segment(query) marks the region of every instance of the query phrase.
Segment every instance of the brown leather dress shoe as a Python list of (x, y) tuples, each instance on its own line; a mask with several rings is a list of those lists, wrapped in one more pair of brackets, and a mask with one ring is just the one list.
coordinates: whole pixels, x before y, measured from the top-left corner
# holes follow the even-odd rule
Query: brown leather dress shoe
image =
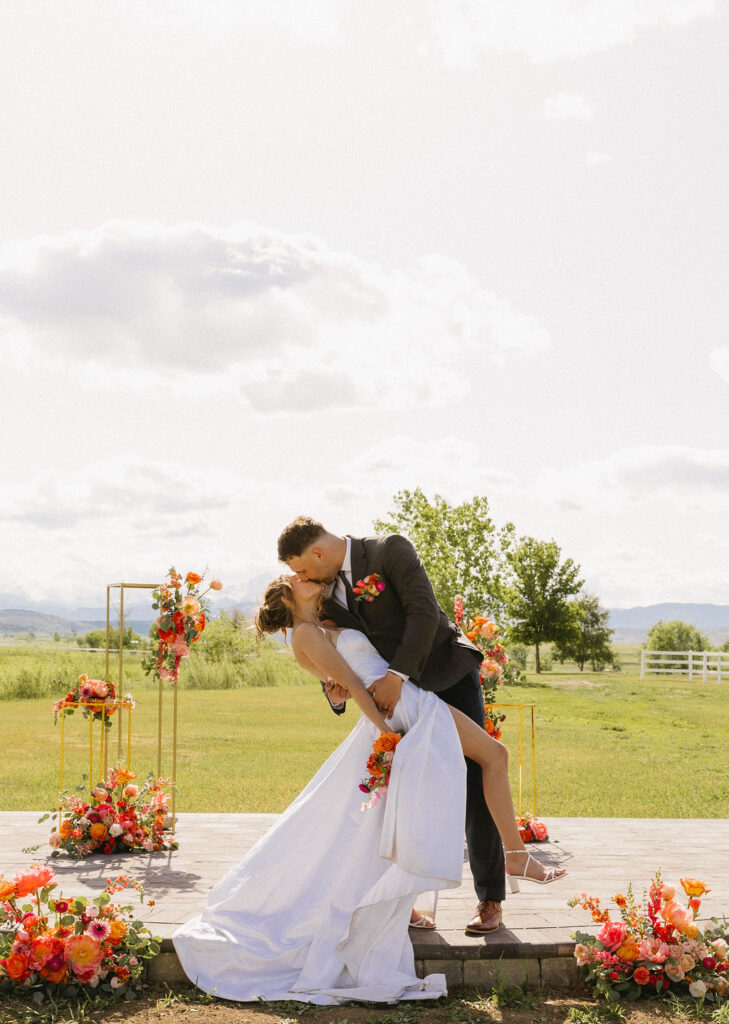
[(473, 917), (466, 927), (465, 934), (470, 935), (481, 935), (497, 931), (502, 923), (502, 916), (501, 903), (497, 901), (480, 901)]

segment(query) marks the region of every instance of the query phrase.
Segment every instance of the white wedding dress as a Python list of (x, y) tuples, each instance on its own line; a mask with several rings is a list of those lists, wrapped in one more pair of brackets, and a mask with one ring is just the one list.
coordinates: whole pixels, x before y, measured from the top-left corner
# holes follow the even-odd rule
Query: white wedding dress
[[(267, 834), (211, 889), (206, 910), (177, 929), (172, 940), (187, 977), (206, 992), (237, 1001), (290, 999), (320, 1004), (337, 1004), (355, 1000), (394, 1002), (404, 999), (437, 998), (446, 994), (445, 975), (436, 973), (418, 980), (407, 926), (417, 894), (461, 885), (465, 810), (465, 765), (456, 728), (447, 706), (434, 695), (406, 681), (391, 720), (392, 729), (406, 732), (396, 751), (387, 795), (375, 807), (362, 811), (359, 784), (367, 774), (366, 763), (378, 731), (365, 715)], [(345, 628), (337, 637), (337, 649), (366, 685), (385, 674), (388, 666), (360, 631)]]

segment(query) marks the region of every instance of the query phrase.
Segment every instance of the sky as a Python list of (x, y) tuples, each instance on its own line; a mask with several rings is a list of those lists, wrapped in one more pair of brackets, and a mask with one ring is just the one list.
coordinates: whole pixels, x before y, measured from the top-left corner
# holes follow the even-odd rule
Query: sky
[(518, 533), (556, 541), (581, 567), (587, 588), (612, 608), (675, 600), (729, 603), (729, 365), (727, 63), (729, 4), (699, 0), (367, 0), (4, 0), (0, 14), (0, 394), (4, 439), (0, 475), (0, 607), (101, 605), (107, 582), (159, 580), (170, 564), (221, 577), (228, 599), (250, 597), (277, 566), (276, 535), (296, 514), (311, 514), (336, 533), (366, 534), (392, 507), (395, 492), (418, 486), (453, 503), (486, 494), (496, 524), (512, 520)]

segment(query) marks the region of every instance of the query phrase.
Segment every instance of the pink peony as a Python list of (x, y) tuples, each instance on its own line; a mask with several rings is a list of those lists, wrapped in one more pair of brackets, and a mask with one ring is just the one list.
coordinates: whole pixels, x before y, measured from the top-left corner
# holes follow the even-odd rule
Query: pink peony
[(139, 791), (138, 787), (132, 784), (128, 784), (123, 790), (123, 794), (126, 798), (131, 799), (137, 796)]
[(667, 944), (660, 941), (659, 939), (651, 937), (641, 940), (638, 944), (639, 951), (642, 959), (657, 963), (664, 963), (669, 955), (669, 948)]
[(606, 922), (597, 935), (598, 940), (609, 950), (613, 952), (623, 944), (627, 932), (627, 928), (625, 924), (621, 922)]
[(57, 833), (53, 833), (49, 836), (48, 843), (51, 847), (55, 849), (60, 846), (62, 841), (60, 835)]

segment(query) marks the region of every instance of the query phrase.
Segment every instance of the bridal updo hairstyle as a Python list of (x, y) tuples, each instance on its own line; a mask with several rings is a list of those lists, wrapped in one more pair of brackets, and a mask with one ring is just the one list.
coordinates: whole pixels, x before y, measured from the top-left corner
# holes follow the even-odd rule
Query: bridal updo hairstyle
[(259, 638), (265, 634), (290, 629), (293, 624), (293, 617), (292, 608), (294, 601), (293, 589), (288, 575), (281, 575), (270, 582), (266, 589), (263, 600), (256, 613), (254, 622)]
[(307, 516), (299, 516), (284, 528), (278, 539), (278, 559), (286, 564), (292, 558), (301, 556), (304, 551), (327, 532), (322, 524)]

